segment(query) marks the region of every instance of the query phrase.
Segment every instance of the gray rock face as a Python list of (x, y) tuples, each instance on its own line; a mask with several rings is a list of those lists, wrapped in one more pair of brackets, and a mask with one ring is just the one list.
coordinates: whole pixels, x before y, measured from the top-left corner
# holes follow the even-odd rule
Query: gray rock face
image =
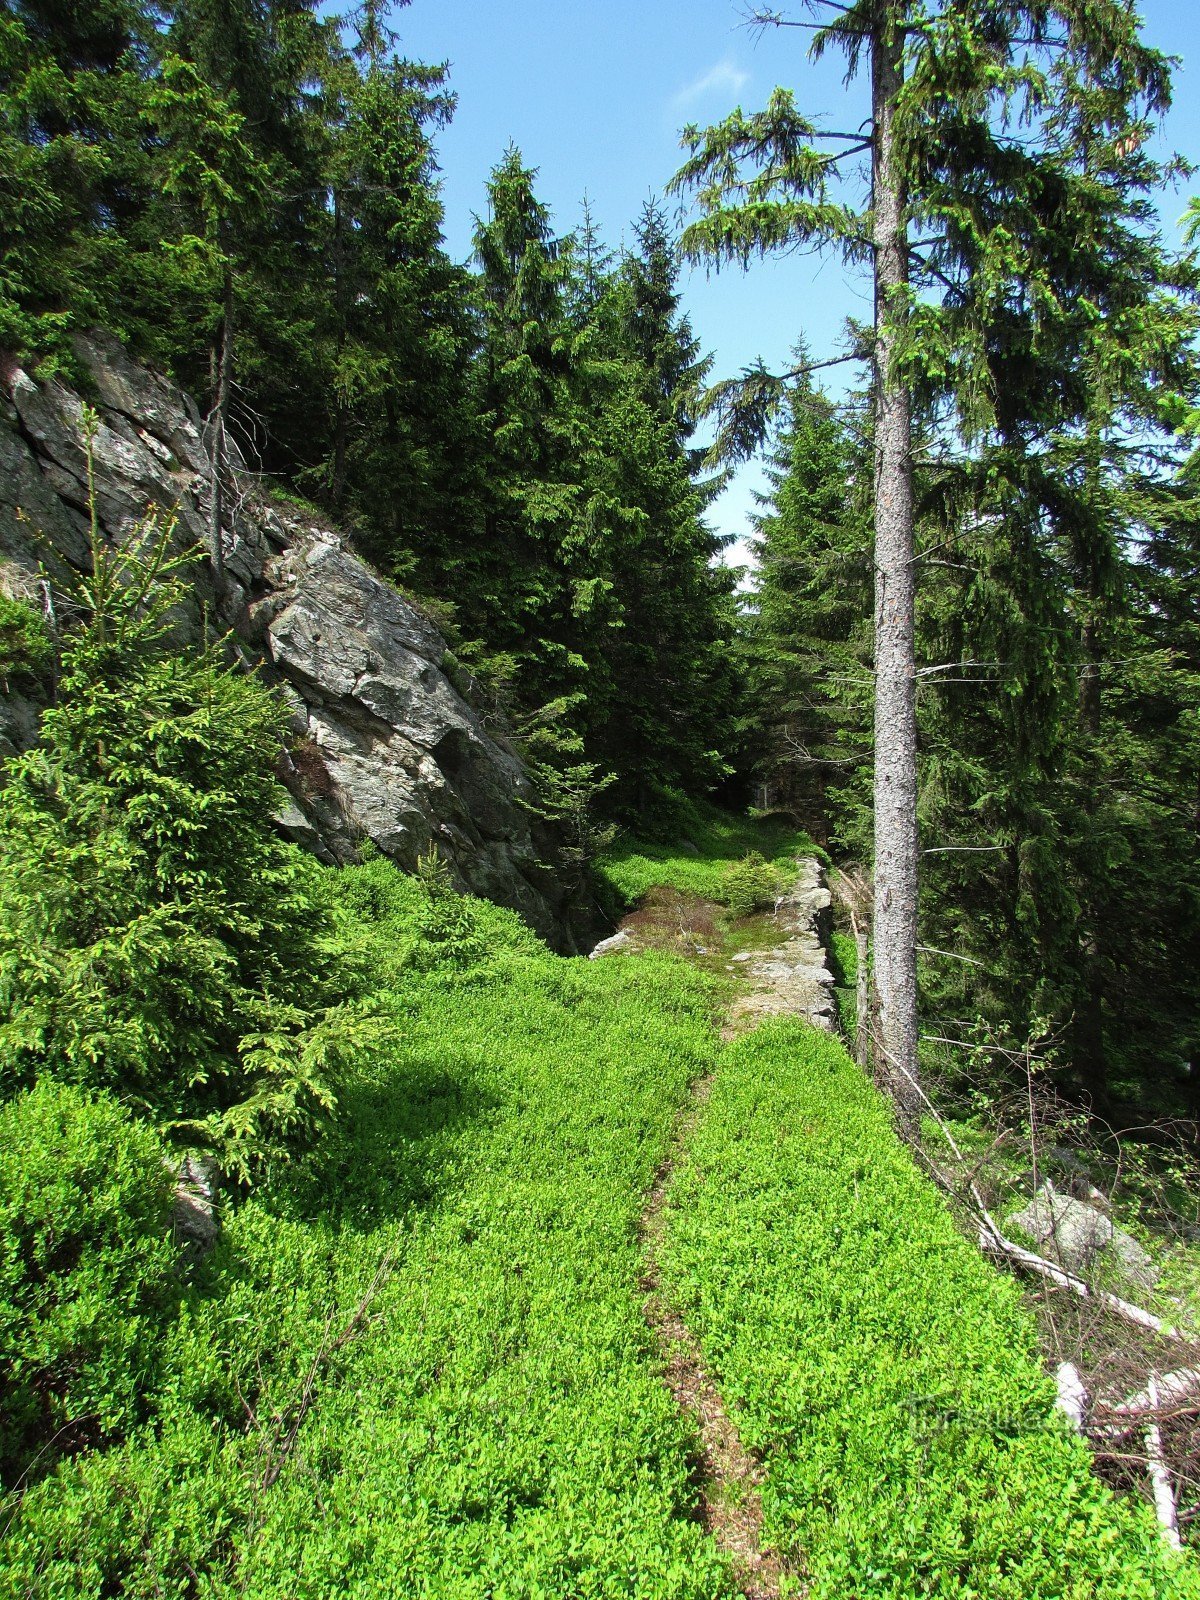
[(589, 959), (599, 959), (605, 956), (627, 951), (633, 951), (634, 943), (627, 929), (618, 932), (598, 942), (589, 953)]
[(731, 961), (745, 961), (752, 988), (735, 1003), (730, 1013), (731, 1026), (753, 1026), (768, 1016), (800, 1015), (822, 1029), (832, 1029), (836, 1013), (832, 974), (826, 965), (832, 901), (820, 863), (813, 857), (797, 858), (797, 878), (786, 894), (779, 899), (774, 914), (781, 940), (774, 948), (735, 954)]
[(1009, 1223), (1028, 1235), (1042, 1252), (1068, 1270), (1083, 1273), (1095, 1264), (1108, 1265), (1130, 1281), (1147, 1288), (1155, 1287), (1158, 1274), (1151, 1257), (1133, 1237), (1115, 1225), (1098, 1206), (1070, 1195), (1058, 1193), (1048, 1182), (1027, 1206), (1009, 1218)]
[[(446, 645), (422, 614), (354, 554), (338, 530), (270, 503), (253, 476), (236, 463), (222, 543), (224, 583), (216, 584), (210, 561), (197, 561), (192, 601), (178, 627), (181, 644), (199, 639), (207, 619), (213, 632), (234, 631), (290, 706), (293, 741), (282, 774), (291, 798), (277, 819), (284, 832), (329, 862), (351, 862), (365, 839), (410, 870), (420, 853), (436, 845), (461, 887), (515, 909), (558, 949), (575, 950), (576, 915), (555, 869), (556, 840), (529, 812), (530, 782), (502, 730), (489, 729), (445, 675)], [(193, 402), (172, 384), (132, 363), (116, 342), (96, 334), (78, 342), (100, 420), (93, 447), (97, 507), (102, 536), (120, 543), (153, 506), (175, 517), (178, 547), (207, 547), (208, 462), (202, 422)], [(44, 570), (85, 569), (90, 560), (82, 400), (67, 387), (11, 367), (0, 373), (0, 591), (37, 600)], [(36, 726), (36, 704), (12, 694), (0, 697), (0, 756), (29, 744)]]

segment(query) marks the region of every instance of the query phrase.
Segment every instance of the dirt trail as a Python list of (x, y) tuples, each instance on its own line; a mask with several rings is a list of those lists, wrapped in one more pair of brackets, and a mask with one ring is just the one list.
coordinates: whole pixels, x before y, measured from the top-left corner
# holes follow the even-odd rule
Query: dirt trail
[[(745, 1447), (705, 1366), (701, 1349), (682, 1318), (662, 1293), (659, 1256), (665, 1227), (666, 1203), (675, 1166), (686, 1150), (715, 1078), (712, 1072), (693, 1083), (691, 1096), (676, 1126), (671, 1151), (658, 1170), (640, 1220), (646, 1263), (642, 1286), (646, 1293), (644, 1313), (662, 1351), (665, 1381), (679, 1406), (695, 1419), (699, 1443), (698, 1484), (702, 1519), (719, 1547), (728, 1557), (745, 1600), (778, 1600), (784, 1568), (777, 1553), (762, 1545), (761, 1464)], [(807, 857), (797, 860), (797, 881), (771, 912), (741, 926), (753, 948), (734, 952), (726, 963), (729, 971), (743, 975), (744, 989), (731, 1006), (722, 1036), (726, 1040), (752, 1028), (768, 1016), (801, 1015), (821, 1027), (833, 1026), (832, 977), (826, 964), (827, 919), (831, 902), (819, 862)], [(636, 948), (631, 931), (609, 943), (612, 950)]]
[(662, 1295), (659, 1262), (668, 1190), (677, 1159), (684, 1151), (715, 1079), (711, 1073), (693, 1083), (691, 1098), (676, 1128), (671, 1153), (660, 1167), (643, 1211), (641, 1225), (646, 1265), (641, 1287), (647, 1292), (643, 1312), (663, 1354), (663, 1377), (679, 1408), (694, 1417), (699, 1445), (698, 1480), (701, 1518), (721, 1551), (728, 1557), (744, 1600), (777, 1600), (783, 1567), (777, 1555), (762, 1545), (761, 1464), (744, 1446), (706, 1369), (699, 1345), (679, 1314)]

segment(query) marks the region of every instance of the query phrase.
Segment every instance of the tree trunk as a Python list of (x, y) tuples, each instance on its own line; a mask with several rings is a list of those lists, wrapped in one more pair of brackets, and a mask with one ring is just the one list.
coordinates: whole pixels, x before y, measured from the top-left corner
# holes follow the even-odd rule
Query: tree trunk
[(234, 330), (233, 272), (227, 266), (224, 285), (224, 303), (219, 345), (214, 352), (214, 400), (209, 416), (211, 430), (210, 449), (209, 550), (219, 594), (223, 586), (224, 571), (222, 526), (224, 513), (224, 482), (226, 467), (226, 425), (232, 377)]
[(331, 503), (335, 515), (342, 513), (345, 495), (348, 410), (344, 397), (345, 374), (342, 370), (347, 335), (345, 237), (343, 212), (339, 193), (335, 187), (333, 197), (334, 225), (334, 294), (337, 329), (336, 343), (337, 367), (334, 383), (334, 449), (331, 486)]
[(874, 970), (878, 1002), (877, 1073), (893, 1095), (899, 1129), (910, 1138), (919, 1131), (920, 1100), (917, 1091), (917, 797), (914, 620), (915, 597), (911, 404), (907, 388), (897, 372), (895, 341), (890, 328), (908, 281), (907, 194), (895, 142), (895, 109), (903, 78), (899, 5), (888, 3), (873, 35), (872, 86), (874, 129), (873, 178), (873, 234), (875, 282), (875, 579)]
[[(1094, 836), (1101, 799), (1096, 758), (1100, 745), (1102, 722), (1102, 658), (1105, 645), (1099, 620), (1106, 605), (1104, 573), (1109, 557), (1085, 519), (1078, 534), (1073, 559), (1084, 609), (1080, 638), (1081, 655), (1078, 691), (1078, 709), (1083, 780), (1082, 807), (1089, 836)], [(1105, 982), (1101, 948), (1101, 886), (1090, 876), (1082, 876), (1078, 934), (1083, 980), (1077, 999), (1070, 1041), (1074, 1064), (1093, 1111), (1105, 1115), (1110, 1109), (1104, 1033)], [(1088, 426), (1087, 493), (1090, 508), (1103, 504), (1102, 422), (1093, 419)]]
[[(1102, 1114), (1110, 1109), (1104, 1035), (1105, 985), (1101, 960), (1098, 912), (1096, 906), (1097, 888), (1085, 882), (1079, 932), (1084, 971), (1084, 984), (1077, 1006), (1072, 1042), (1076, 1065), (1093, 1110)], [(1102, 704), (1099, 630), (1094, 619), (1098, 603), (1098, 581), (1093, 573), (1089, 578), (1086, 600), (1090, 615), (1082, 631), (1082, 659), (1079, 686), (1079, 711), (1084, 747), (1085, 782), (1083, 808), (1091, 830), (1099, 807), (1099, 796), (1091, 776), (1101, 733)]]

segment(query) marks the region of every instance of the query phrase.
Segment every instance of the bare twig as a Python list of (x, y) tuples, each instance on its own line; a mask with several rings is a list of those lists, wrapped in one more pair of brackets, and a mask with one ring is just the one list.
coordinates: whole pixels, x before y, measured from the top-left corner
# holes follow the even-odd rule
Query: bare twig
[[(301, 1427), (313, 1403), (321, 1373), (331, 1357), (352, 1342), (362, 1329), (371, 1305), (390, 1273), (396, 1254), (391, 1250), (381, 1261), (370, 1283), (357, 1303), (349, 1320), (336, 1336), (331, 1336), (331, 1324), (327, 1324), (326, 1333), (309, 1366), (295, 1400), (276, 1415), (276, 1435), (265, 1443), (266, 1464), (259, 1486), (262, 1491), (270, 1489), (277, 1481), (294, 1447)], [(280, 1434), (286, 1419), (286, 1431)]]

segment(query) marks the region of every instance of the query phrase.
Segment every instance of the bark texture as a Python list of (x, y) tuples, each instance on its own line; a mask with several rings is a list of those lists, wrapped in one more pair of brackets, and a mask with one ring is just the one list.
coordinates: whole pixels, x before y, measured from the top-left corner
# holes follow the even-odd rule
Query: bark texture
[(895, 137), (895, 106), (903, 81), (900, 5), (883, 5), (872, 42), (873, 156), (873, 237), (875, 264), (876, 398), (875, 521), (875, 762), (874, 785), (875, 869), (875, 979), (878, 1007), (876, 1056), (877, 1074), (892, 1094), (901, 1131), (911, 1136), (918, 1128), (920, 1102), (917, 1090), (917, 793), (914, 636), (914, 560), (911, 401), (898, 371), (892, 319), (908, 283), (907, 195)]

